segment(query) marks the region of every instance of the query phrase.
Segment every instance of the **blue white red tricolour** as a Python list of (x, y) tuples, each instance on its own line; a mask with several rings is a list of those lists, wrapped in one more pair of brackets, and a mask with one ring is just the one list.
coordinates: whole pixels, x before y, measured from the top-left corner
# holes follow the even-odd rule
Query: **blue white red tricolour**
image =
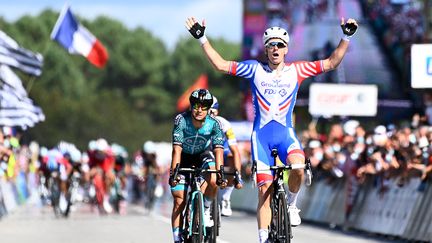
[(74, 54), (80, 54), (87, 58), (89, 62), (98, 67), (101, 68), (105, 65), (108, 59), (108, 54), (105, 48), (95, 36), (77, 21), (72, 12), (69, 6), (65, 6), (62, 11), (55, 25), (51, 34), (51, 39), (55, 40), (61, 44), (69, 53)]

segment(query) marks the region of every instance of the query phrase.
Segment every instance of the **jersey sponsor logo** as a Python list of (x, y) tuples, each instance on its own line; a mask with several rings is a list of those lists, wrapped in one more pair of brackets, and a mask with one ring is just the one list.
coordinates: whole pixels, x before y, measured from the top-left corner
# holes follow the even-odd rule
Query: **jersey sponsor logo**
[(175, 125), (179, 125), (181, 120), (182, 120), (183, 116), (180, 114), (176, 116), (174, 122)]
[(271, 81), (276, 84), (277, 87), (282, 80), (280, 79), (274, 79)]
[(235, 135), (232, 128), (228, 129), (226, 133), (226, 137), (229, 139), (235, 139)]
[(279, 92), (279, 93), (282, 97), (286, 96), (288, 92), (284, 89), (281, 89)]
[(272, 89), (265, 89), (264, 94), (268, 94), (273, 95), (271, 94), (276, 94), (276, 90)]
[(264, 81), (259, 84), (263, 87), (270, 88), (290, 88), (291, 86), (291, 84), (281, 83), (280, 82), (274, 83), (269, 83)]

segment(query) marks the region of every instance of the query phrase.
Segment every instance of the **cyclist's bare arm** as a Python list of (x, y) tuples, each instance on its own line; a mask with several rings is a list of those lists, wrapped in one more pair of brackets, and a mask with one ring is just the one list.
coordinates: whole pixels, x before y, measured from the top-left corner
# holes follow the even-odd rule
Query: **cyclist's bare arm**
[[(347, 51), (349, 45), (349, 41), (342, 39), (341, 40), (336, 48), (330, 56), (330, 57), (324, 60), (323, 61), (323, 66), (325, 72), (330, 71), (338, 67)], [(357, 22), (353, 19), (349, 19), (348, 18), (347, 23), (352, 23), (358, 26)], [(344, 23), (344, 19), (342, 17), (341, 21), (341, 25), (345, 24)]]
[(233, 156), (233, 161), (235, 170), (240, 171), (241, 169), (240, 153), (238, 148), (237, 144), (232, 144), (234, 145), (229, 145), (229, 148)]
[(179, 145), (173, 145), (172, 156), (171, 169), (174, 170), (176, 166), (176, 165), (180, 163), (181, 157), (182, 147)]
[(220, 166), (223, 165), (223, 148), (217, 147), (213, 149), (214, 155), (215, 157), (216, 169), (220, 169)]
[(206, 41), (202, 46), (203, 50), (210, 62), (216, 70), (220, 71), (221, 72), (227, 73), (229, 72), (230, 62), (221, 57), (219, 53), (213, 48), (209, 41)]

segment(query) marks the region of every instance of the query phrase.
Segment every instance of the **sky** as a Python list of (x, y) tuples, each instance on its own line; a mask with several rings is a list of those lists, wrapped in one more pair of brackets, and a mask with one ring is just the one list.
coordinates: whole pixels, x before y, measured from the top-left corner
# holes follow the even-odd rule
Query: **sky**
[[(73, 13), (87, 19), (92, 20), (100, 15), (104, 15), (122, 22), (129, 28), (133, 29), (140, 26), (150, 31), (157, 37), (163, 40), (170, 50), (174, 47), (178, 39), (188, 35), (187, 31), (184, 24), (187, 17), (193, 16), (201, 20), (206, 19), (206, 33), (209, 38), (217, 38), (221, 37), (229, 41), (240, 43), (242, 36), (242, 22), (243, 0), (70, 0), (66, 2), (71, 6)], [(52, 0), (0, 0), (0, 15), (8, 21), (12, 23), (24, 15), (37, 15), (43, 10), (48, 8), (60, 12), (66, 1)]]

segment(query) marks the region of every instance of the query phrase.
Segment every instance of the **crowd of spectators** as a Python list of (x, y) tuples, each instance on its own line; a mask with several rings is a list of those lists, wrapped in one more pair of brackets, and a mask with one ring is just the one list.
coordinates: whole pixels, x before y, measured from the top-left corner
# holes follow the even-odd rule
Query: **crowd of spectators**
[(395, 3), (399, 1), (383, 0), (376, 1), (368, 0), (361, 0), (362, 6), (364, 11), (382, 42), (387, 52), (406, 78), (410, 71), (409, 67), (410, 61), (410, 46), (414, 43), (425, 43), (425, 27), (426, 21), (423, 12), (422, 3), (423, 1), (414, 0), (403, 3)]
[[(108, 144), (105, 139), (90, 140), (88, 147), (80, 151), (73, 144), (62, 141), (50, 149), (33, 141), (27, 142), (19, 131), (10, 127), (0, 127), (0, 218), (24, 204), (30, 204), (41, 207), (50, 204), (43, 190), (48, 190), (46, 182), (53, 171), (59, 171), (61, 179), (63, 171), (67, 173), (62, 180), (69, 180), (74, 171), (80, 173), (80, 189), (76, 197), (79, 202), (92, 203), (91, 188), (90, 184), (93, 183), (94, 172), (99, 171), (98, 166), (103, 169), (107, 165), (108, 157), (113, 159), (111, 165), (114, 179), (105, 174), (106, 181), (113, 181), (117, 177), (120, 181), (120, 192), (123, 200), (132, 203), (136, 194), (133, 193), (134, 183), (145, 183), (146, 179), (145, 170), (146, 160), (145, 157), (140, 165), (138, 157), (131, 157), (123, 146), (115, 143)], [(155, 145), (155, 149), (152, 153), (161, 170), (160, 175), (167, 176), (168, 168), (164, 156), (159, 156), (163, 151), (166, 155), (167, 143)], [(160, 198), (167, 189), (168, 185), (161, 182), (169, 180), (164, 177), (156, 182), (155, 196)], [(95, 163), (97, 158), (107, 158), (96, 167)], [(107, 195), (112, 191), (106, 190)], [(140, 180), (134, 180), (139, 176)]]
[(397, 124), (379, 125), (368, 131), (358, 120), (349, 120), (345, 122), (332, 124), (327, 134), (318, 132), (314, 123), (310, 124), (308, 128), (302, 134), (306, 156), (310, 159), (316, 173), (315, 179), (353, 177), (361, 184), (368, 175), (374, 175), (381, 189), (385, 191), (389, 181), (393, 180), (401, 187), (409, 180), (415, 177), (419, 178), (425, 183), (432, 174), (432, 128), (423, 117), (415, 114), (410, 124), (395, 125)]

